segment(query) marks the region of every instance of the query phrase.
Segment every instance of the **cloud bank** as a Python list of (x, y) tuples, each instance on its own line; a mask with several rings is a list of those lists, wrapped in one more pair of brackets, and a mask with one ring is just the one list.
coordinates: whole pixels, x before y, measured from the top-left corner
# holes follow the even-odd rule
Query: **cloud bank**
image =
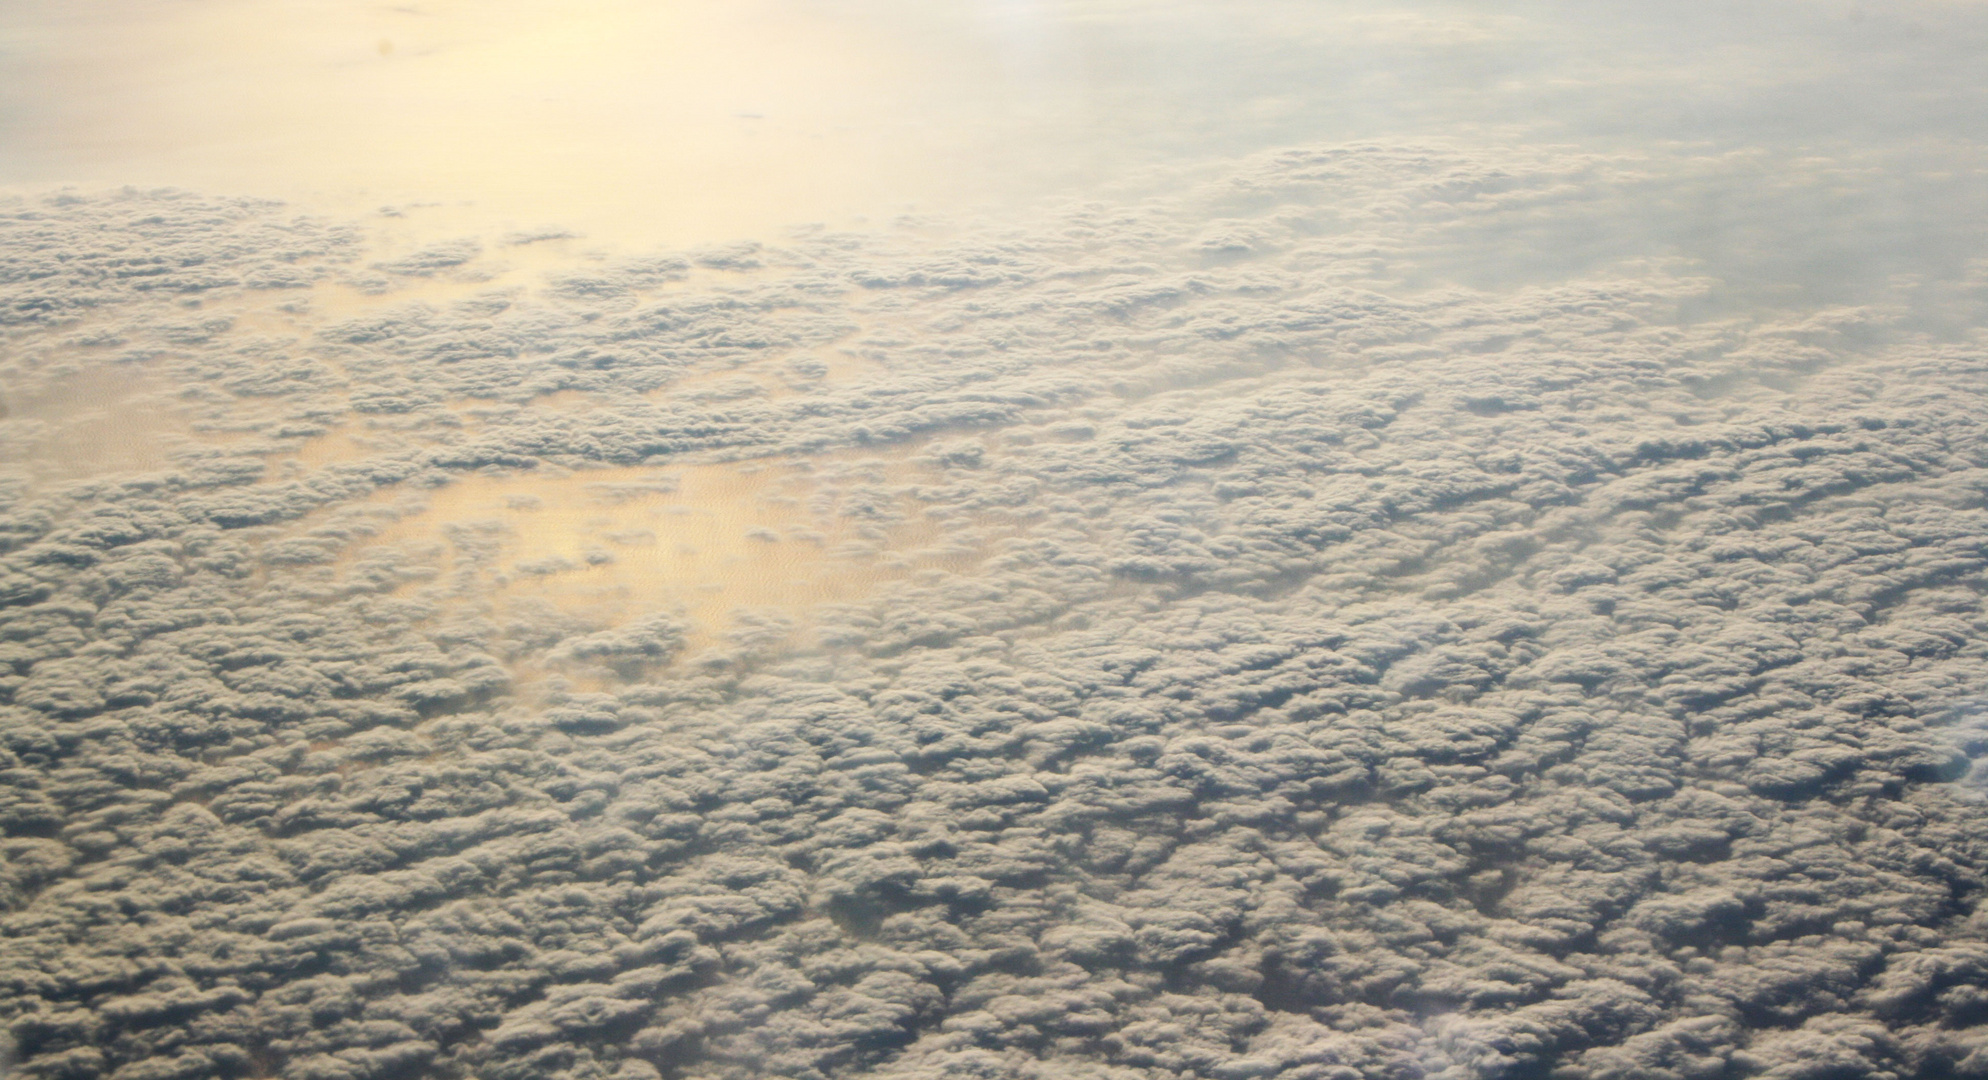
[[(926, 240), (805, 233), (786, 246), (601, 263), (525, 291), (270, 324), (225, 313), (275, 289), (380, 273), (433, 278), (489, 256), (468, 244), (373, 268), (341, 229), (257, 205), (138, 193), (13, 207), (3, 295), (22, 381), (131, 370), (169, 387), (195, 433), (163, 468), (11, 488), (1, 526), (0, 1001), (22, 1077), (675, 1077), (1518, 1078), (1961, 1076), (1988, 1074), (1985, 804), (1967, 780), (1988, 689), (1981, 590), (1988, 565), (1988, 357), (1883, 304), (1718, 315), (1719, 281), (1672, 261), (1620, 261), (1549, 281), (1467, 290), (1417, 276), (1669, 166), (1588, 156), (1367, 146), (1269, 154), (1163, 200), (1070, 207), (1031, 227)], [(400, 494), (496, 475), (727, 460), (918, 463), (832, 484), (833, 513), (858, 521), (912, 519), (959, 557), (808, 612), (747, 612), (699, 650), (667, 611), (615, 625), (493, 598), (502, 546), (466, 522), (445, 554), (378, 541)], [(360, 451), (315, 465), (305, 451), (335, 430), (360, 430)], [(1948, 292), (1979, 297), (1979, 269)]]

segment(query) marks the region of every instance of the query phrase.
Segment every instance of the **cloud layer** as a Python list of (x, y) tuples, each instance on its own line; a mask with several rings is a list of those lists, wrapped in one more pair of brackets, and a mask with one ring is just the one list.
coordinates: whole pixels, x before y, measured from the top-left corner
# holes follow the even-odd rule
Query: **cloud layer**
[[(1626, 262), (1499, 290), (1421, 284), (1483, 243), (1649, 180), (1662, 162), (1361, 146), (1268, 155), (1162, 201), (1070, 208), (1031, 228), (926, 239), (803, 234), (786, 246), (601, 263), (522, 292), (294, 322), (284, 331), (227, 311), (321, 279), (450, 275), (491, 256), (463, 246), (369, 267), (342, 231), (264, 206), (138, 194), (15, 207), (4, 296), (22, 380), (133, 370), (169, 387), (194, 433), (167, 468), (15, 487), (0, 526), (0, 686), (0, 1001), (23, 1077), (937, 1077), (1915, 1077), (1988, 1074), (1988, 930), (1979, 917), (1988, 810), (1964, 778), (1983, 739), (1988, 367), (1977, 338), (1935, 335), (1908, 311), (1869, 304), (1716, 316), (1719, 282), (1663, 261)], [(728, 459), (918, 463), (823, 483), (838, 516), (915, 521), (961, 557), (816, 611), (748, 613), (700, 650), (666, 611), (614, 626), (492, 597), (503, 547), (465, 522), (445, 554), (378, 542), (398, 492), (445, 486), (464, 475)], [(362, 432), (361, 451), (320, 465), (295, 454), (340, 429)]]

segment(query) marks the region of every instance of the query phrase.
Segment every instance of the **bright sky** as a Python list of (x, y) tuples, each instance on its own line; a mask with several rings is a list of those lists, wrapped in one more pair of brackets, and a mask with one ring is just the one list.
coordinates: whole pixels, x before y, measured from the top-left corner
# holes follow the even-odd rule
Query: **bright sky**
[(1003, 177), (1042, 170), (999, 150), (1018, 130), (1059, 126), (1057, 94), (1044, 92), (1052, 50), (1020, 5), (999, 5), (978, 29), (879, 23), (792, 0), (422, 0), (397, 6), (354, 0), (31, 1), (0, 17), (0, 181), (163, 184), (291, 198), (333, 210), (438, 202), (426, 215), (497, 227), (576, 226), (601, 239), (674, 242), (728, 239), (795, 222), (842, 219), (1008, 193)]
[(1371, 138), (1523, 139), (1637, 146), (1898, 142), (1918, 131), (1939, 140), (1988, 119), (1988, 6), (1971, 0), (1911, 0), (1879, 7), (1827, 0), (1763, 0), (1759, 4), (1532, 1), (1497, 6), (1418, 0), (459, 0), (14, 0), (0, 11), (0, 185), (175, 185), (211, 194), (271, 195), (339, 215), (400, 206), (399, 238), (566, 226), (605, 246), (646, 248), (776, 235), (783, 226), (818, 221), (839, 227), (907, 212), (948, 214), (1095, 191), (1149, 166), (1201, 161), (1295, 143)]

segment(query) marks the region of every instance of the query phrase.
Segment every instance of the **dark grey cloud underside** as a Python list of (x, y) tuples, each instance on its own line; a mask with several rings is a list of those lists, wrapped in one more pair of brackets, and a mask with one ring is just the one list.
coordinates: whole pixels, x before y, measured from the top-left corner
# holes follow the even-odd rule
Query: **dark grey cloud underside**
[[(735, 258), (644, 259), (558, 279), (541, 292), (401, 310), (284, 340), (213, 315), (242, 291), (366, 273), (348, 236), (266, 206), (137, 195), (18, 208), (2, 288), (22, 363), (126, 365), (186, 390), (183, 407), (247, 438), (182, 455), (173, 469), (12, 495), (0, 595), (7, 705), (0, 707), (0, 1002), (27, 1077), (1203, 1076), (1217, 1078), (1854, 1076), (1988, 1074), (1988, 943), (1978, 917), (1988, 812), (1960, 777), (1988, 681), (1981, 593), (1988, 564), (1988, 387), (1980, 345), (1879, 305), (1712, 317), (1720, 284), (1653, 261), (1499, 291), (1396, 287), (1560, 213), (1592, 213), (1690, 163), (1364, 147), (1269, 156), (1168, 201), (1072, 209), (1039, 228), (928, 245), (818, 234)], [(485, 469), (568, 468), (717, 456), (899, 453), (907, 443), (932, 472), (849, 511), (908, 497), (980, 566), (908, 579), (793, 631), (771, 617), (721, 650), (679, 660), (681, 628), (656, 618), (617, 631), (475, 608), (488, 547), (461, 530), (449, 578), (413, 548), (368, 545), (363, 495)], [(369, 426), (364, 460), (266, 474), (264, 456), (354, 417)], [(592, 666), (611, 688), (528, 706), (511, 689), (515, 663)], [(700, 378), (776, 360), (788, 393)], [(873, 378), (822, 378), (837, 349), (871, 360)], [(403, 266), (441, 273), (477, 254), (454, 248)], [(1980, 274), (1943, 282), (1947, 303), (1978, 302)], [(560, 389), (588, 394), (584, 413), (541, 404)]]

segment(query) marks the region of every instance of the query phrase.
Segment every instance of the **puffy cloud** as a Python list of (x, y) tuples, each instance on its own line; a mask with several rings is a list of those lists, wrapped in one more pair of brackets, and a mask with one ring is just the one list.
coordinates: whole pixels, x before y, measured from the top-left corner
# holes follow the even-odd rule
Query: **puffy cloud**
[[(1986, 694), (1980, 357), (1873, 308), (1706, 317), (1707, 282), (1646, 267), (1497, 291), (1382, 288), (1371, 259), (1436, 266), (1596, 178), (1589, 158), (1362, 147), (1274, 154), (1164, 200), (1074, 210), (1036, 231), (930, 241), (828, 236), (602, 265), (525, 294), (395, 307), (277, 341), (155, 301), (152, 280), (212, 302), (356, 257), (344, 233), (254, 205), (135, 194), (43, 206), (7, 226), (75, 257), (4, 281), (25, 342), (40, 348), (86, 305), (128, 345), (75, 345), (201, 389), (203, 415), (257, 441), (71, 485), (7, 489), (0, 542), (0, 1005), (24, 1076), (904, 1076), (1435, 1077), (1971, 1074), (1983, 1059), (1982, 803), (1958, 778), (1981, 747), (1941, 730)], [(485, 473), (683, 460), (697, 454), (875, 465), (830, 493), (865, 545), (933, 535), (937, 557), (818, 612), (747, 616), (731, 641), (637, 601), (621, 620), (483, 587), (512, 566), (495, 527), (457, 521), (433, 551), (379, 537), (400, 514), (385, 499)], [(271, 467), (274, 456), (344, 424), (365, 436), (350, 460)], [(459, 245), (380, 270), (402, 276), (464, 272), (475, 251)], [(662, 494), (626, 484), (594, 490), (604, 506)], [(723, 282), (675, 286), (695, 264)]]

